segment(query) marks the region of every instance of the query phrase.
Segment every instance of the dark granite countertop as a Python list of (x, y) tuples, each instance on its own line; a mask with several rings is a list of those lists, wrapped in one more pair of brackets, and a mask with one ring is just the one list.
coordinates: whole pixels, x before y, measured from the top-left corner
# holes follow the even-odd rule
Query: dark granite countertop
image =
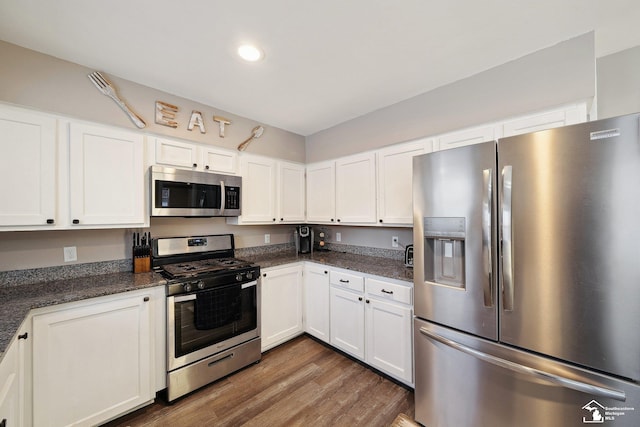
[(413, 282), (413, 269), (405, 267), (403, 260), (331, 251), (319, 252), (315, 252), (312, 254), (298, 255), (293, 251), (281, 251), (268, 254), (249, 256), (243, 256), (242, 259), (258, 264), (262, 269), (301, 261), (310, 261), (316, 263), (393, 279), (401, 280), (409, 282)]
[(4, 308), (0, 312), (0, 361), (5, 350), (31, 309), (39, 308), (59, 304), (131, 291), (162, 285), (166, 283), (160, 275), (153, 273), (134, 274), (129, 272), (115, 273), (21, 285), (0, 287), (0, 299)]
[[(11, 286), (0, 286), (0, 299), (3, 303), (3, 308), (0, 312), (0, 361), (11, 340), (20, 327), (30, 310), (54, 305), (162, 285), (166, 282), (160, 275), (153, 273), (134, 274), (129, 272), (103, 274)], [(413, 281), (413, 270), (405, 267), (402, 260), (334, 251), (318, 252), (306, 255), (297, 255), (293, 249), (252, 255), (242, 254), (243, 259), (260, 265), (263, 269), (302, 261), (306, 261), (408, 282)]]

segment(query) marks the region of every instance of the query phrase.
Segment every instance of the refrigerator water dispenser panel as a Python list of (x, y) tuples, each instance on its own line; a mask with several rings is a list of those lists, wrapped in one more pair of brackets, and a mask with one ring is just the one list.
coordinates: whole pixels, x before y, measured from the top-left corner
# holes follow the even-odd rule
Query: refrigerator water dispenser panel
[(466, 233), (464, 216), (460, 218), (424, 217), (424, 257), (425, 280), (435, 283), (460, 288), (465, 288), (465, 243)]

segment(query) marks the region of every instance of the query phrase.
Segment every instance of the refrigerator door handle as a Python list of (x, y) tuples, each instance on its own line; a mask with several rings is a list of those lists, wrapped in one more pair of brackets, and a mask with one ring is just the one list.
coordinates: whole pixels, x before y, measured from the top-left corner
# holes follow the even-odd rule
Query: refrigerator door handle
[(519, 373), (532, 376), (538, 379), (558, 385), (602, 398), (609, 398), (624, 402), (626, 398), (625, 392), (571, 379), (517, 363), (490, 355), (466, 346), (437, 334), (421, 326), (419, 332), (428, 338), (436, 341), (488, 363)]
[(492, 228), (493, 189), (492, 169), (485, 169), (483, 172), (483, 188), (482, 211), (482, 230), (484, 281), (483, 287), (484, 303), (484, 307), (493, 307), (494, 303), (493, 297), (492, 276), (492, 236), (491, 232)]
[(501, 238), (502, 268), (502, 280), (503, 306), (505, 311), (513, 311), (514, 294), (513, 273), (513, 264), (512, 207), (512, 166), (503, 166), (502, 174), (501, 209), (501, 225), (502, 229)]

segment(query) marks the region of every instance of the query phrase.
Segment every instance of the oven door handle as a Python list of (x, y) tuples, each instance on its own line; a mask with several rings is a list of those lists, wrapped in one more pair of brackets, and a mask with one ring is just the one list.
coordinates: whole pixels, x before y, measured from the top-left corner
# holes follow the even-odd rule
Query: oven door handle
[(188, 301), (195, 300), (196, 298), (196, 294), (192, 294), (188, 295), (180, 296), (175, 296), (174, 298), (174, 302), (178, 303)]

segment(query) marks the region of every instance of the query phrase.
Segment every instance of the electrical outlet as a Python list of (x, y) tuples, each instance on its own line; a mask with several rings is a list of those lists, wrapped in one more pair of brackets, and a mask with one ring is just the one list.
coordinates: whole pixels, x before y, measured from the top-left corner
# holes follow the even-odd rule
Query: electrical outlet
[(336, 242), (341, 242), (341, 234), (340, 232), (336, 232), (335, 235)]
[(392, 239), (391, 245), (393, 248), (397, 248), (399, 245), (399, 240), (398, 236), (393, 236)]
[(63, 248), (64, 258), (64, 262), (70, 262), (77, 261), (77, 249), (74, 245), (73, 247), (65, 247)]
[(265, 234), (264, 237), (264, 243), (266, 244), (270, 243), (270, 234)]

